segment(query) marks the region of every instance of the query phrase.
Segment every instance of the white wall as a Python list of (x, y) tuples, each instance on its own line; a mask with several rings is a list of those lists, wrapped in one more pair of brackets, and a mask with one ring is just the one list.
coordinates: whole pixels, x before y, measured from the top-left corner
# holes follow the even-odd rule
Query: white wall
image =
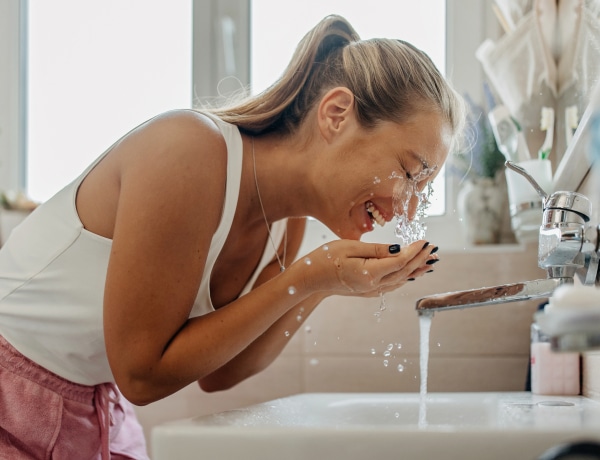
[(19, 124), (21, 116), (20, 105), (21, 90), (19, 76), (20, 57), (19, 52), (19, 13), (21, 2), (13, 0), (0, 0), (0, 190), (19, 189), (23, 173), (18, 154), (21, 150), (22, 134), (19, 129)]

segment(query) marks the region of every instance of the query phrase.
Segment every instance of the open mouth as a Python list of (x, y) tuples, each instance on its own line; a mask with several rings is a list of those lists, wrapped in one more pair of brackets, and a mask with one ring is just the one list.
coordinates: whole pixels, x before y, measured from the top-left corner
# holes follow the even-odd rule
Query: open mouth
[(365, 203), (366, 212), (367, 211), (372, 221), (382, 227), (386, 224), (386, 222), (384, 218), (375, 207), (373, 203), (369, 201)]

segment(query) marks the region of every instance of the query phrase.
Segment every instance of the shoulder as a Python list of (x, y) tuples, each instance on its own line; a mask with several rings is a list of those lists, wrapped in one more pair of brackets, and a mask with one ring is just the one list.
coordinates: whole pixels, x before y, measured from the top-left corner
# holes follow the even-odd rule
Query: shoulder
[(176, 110), (161, 114), (141, 125), (130, 133), (115, 147), (121, 159), (124, 174), (130, 171), (137, 175), (145, 171), (149, 173), (153, 170), (163, 175), (169, 172), (178, 173), (200, 174), (200, 178), (210, 170), (213, 176), (218, 175), (219, 171), (225, 172), (227, 160), (227, 146), (222, 133), (215, 123), (207, 116), (201, 113), (189, 110)]
[[(171, 207), (193, 209), (203, 202), (210, 201), (215, 217), (213, 224), (217, 224), (225, 194), (225, 187), (227, 179), (227, 146), (221, 132), (211, 119), (201, 113), (186, 110), (164, 113), (150, 120), (127, 135), (115, 148), (120, 164), (120, 202), (131, 200), (131, 206), (141, 208), (149, 206), (155, 209), (162, 207)], [(203, 218), (210, 220), (207, 213)]]
[(161, 139), (158, 145), (169, 144), (177, 144), (181, 147), (196, 148), (204, 146), (224, 147), (224, 139), (222, 133), (213, 120), (206, 115), (196, 111), (190, 110), (173, 110), (159, 115), (146, 122), (131, 133), (132, 137), (135, 137), (139, 134), (150, 137), (154, 140)]

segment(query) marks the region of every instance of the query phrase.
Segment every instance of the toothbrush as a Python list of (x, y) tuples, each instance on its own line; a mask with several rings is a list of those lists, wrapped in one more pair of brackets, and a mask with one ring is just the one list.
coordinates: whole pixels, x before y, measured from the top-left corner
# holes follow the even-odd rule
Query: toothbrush
[(541, 160), (548, 159), (552, 149), (553, 140), (554, 132), (554, 109), (549, 107), (543, 107), (541, 110), (541, 115), (540, 128), (542, 131), (546, 131), (546, 136), (543, 144), (539, 150), (538, 154), (538, 158)]
[(578, 124), (578, 110), (576, 104), (566, 108), (565, 111), (565, 129), (566, 145), (570, 145), (569, 144), (573, 137), (574, 132), (577, 128)]

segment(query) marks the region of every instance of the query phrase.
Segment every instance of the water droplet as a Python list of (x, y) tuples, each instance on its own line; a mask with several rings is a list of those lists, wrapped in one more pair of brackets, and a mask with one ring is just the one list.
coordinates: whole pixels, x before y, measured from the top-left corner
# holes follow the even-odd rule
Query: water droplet
[(376, 184), (379, 184), (381, 181), (381, 179), (377, 176), (374, 177), (374, 182), (372, 183)]
[(288, 291), (288, 292), (290, 295), (294, 295), (296, 292), (296, 288), (293, 286), (289, 286)]
[(315, 366), (319, 364), (319, 360), (315, 358), (311, 358), (313, 359), (310, 359), (309, 363), (311, 366)]
[(304, 259), (304, 263), (307, 265), (311, 265), (312, 262), (310, 258), (309, 257), (305, 257)]
[(404, 366), (402, 364), (398, 364), (398, 368), (397, 366), (398, 372), (403, 372), (404, 370)]
[(438, 341), (437, 346), (440, 347), (441, 345), (440, 341), (439, 343)]
[(329, 252), (326, 257), (329, 259), (333, 258), (332, 257), (332, 256)]
[(383, 363), (384, 367), (388, 367), (389, 363), (390, 362), (386, 359), (387, 360), (383, 360)]
[(389, 351), (391, 351), (394, 347), (395, 346), (391, 343), (387, 345), (386, 349)]
[(394, 416), (396, 417), (394, 418), (399, 418), (400, 417), (400, 413), (399, 412), (395, 412)]
[(284, 334), (287, 338), (288, 337), (290, 336), (290, 332), (289, 331), (285, 331)]
[(322, 249), (326, 251), (330, 249), (329, 248), (328, 245), (324, 245), (323, 244)]
[(307, 325), (305, 328), (305, 332), (309, 334), (312, 332), (312, 329), (310, 325)]
[(391, 355), (391, 352), (389, 350), (385, 350), (387, 351), (384, 351), (383, 356), (388, 357), (392, 356)]
[(402, 344), (400, 343), (397, 344), (397, 349), (402, 349)]
[(372, 347), (370, 351), (371, 355), (375, 355), (376, 354), (376, 350), (373, 348)]
[(302, 315), (298, 314), (300, 315), (297, 315), (296, 320), (299, 322), (301, 322), (303, 318), (302, 319)]
[(366, 269), (362, 271), (363, 276), (364, 275), (368, 275), (369, 274), (368, 269), (367, 271)]

